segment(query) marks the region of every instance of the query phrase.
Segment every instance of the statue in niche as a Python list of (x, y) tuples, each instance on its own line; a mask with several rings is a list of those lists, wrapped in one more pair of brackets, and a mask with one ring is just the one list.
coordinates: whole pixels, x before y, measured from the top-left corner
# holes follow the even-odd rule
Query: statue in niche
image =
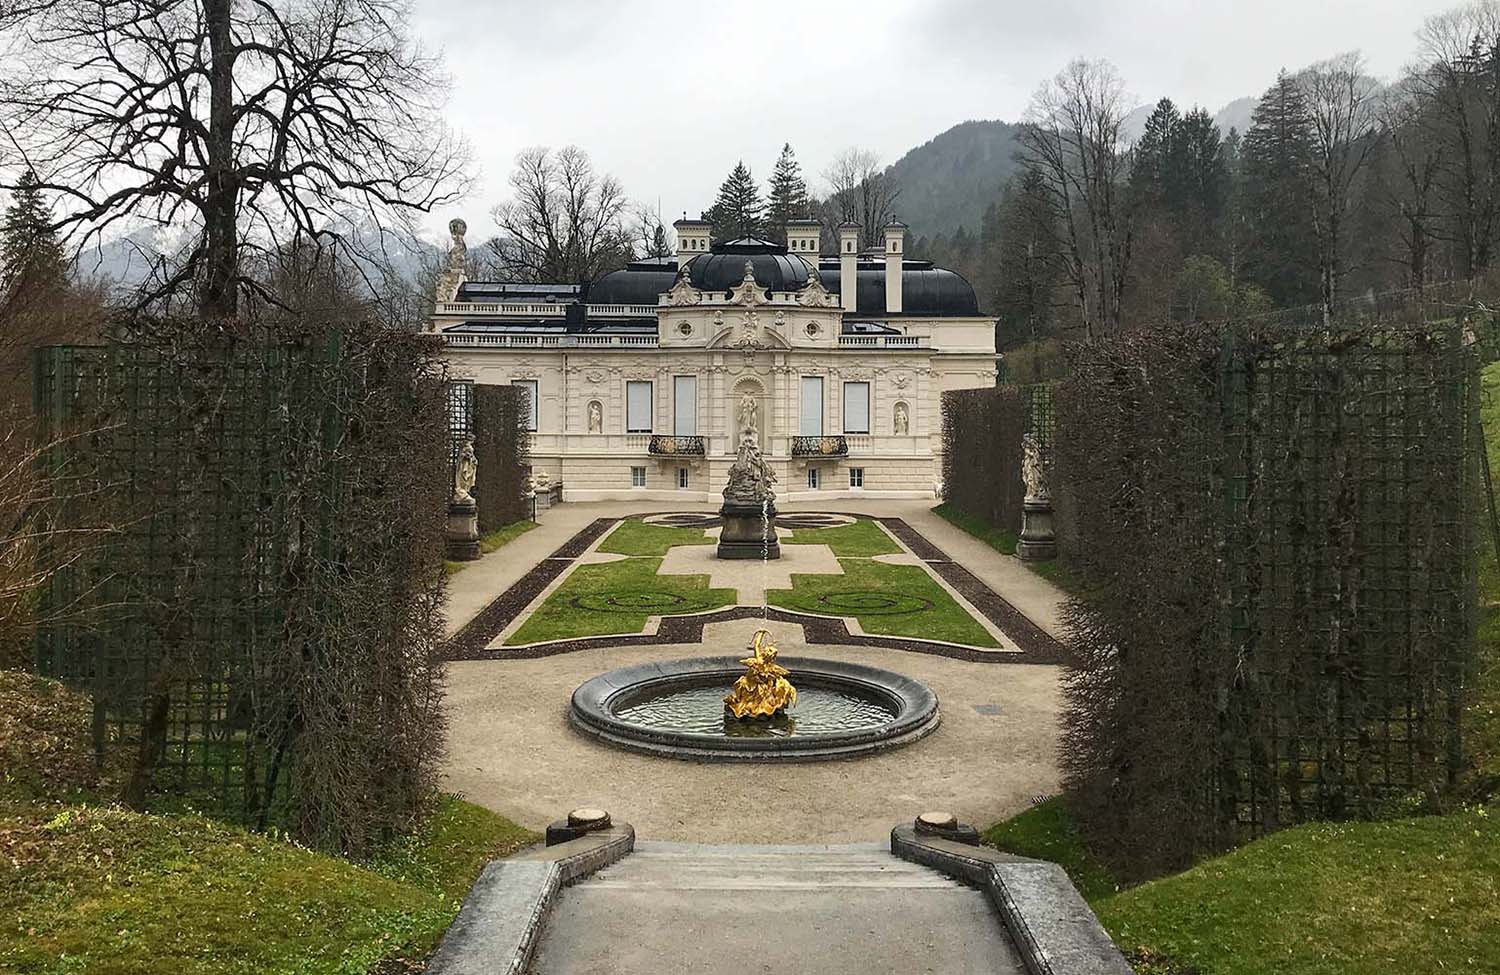
[(1028, 433), (1023, 436), (1022, 445), (1023, 456), (1022, 461), (1022, 476), (1025, 487), (1025, 499), (1050, 500), (1050, 491), (1047, 481), (1045, 459), (1039, 438), (1034, 433)]
[(905, 436), (909, 434), (909, 408), (905, 402), (899, 402), (895, 405), (894, 412), (894, 433), (898, 436)]
[(758, 441), (758, 404), (756, 399), (750, 392), (744, 392), (740, 398), (738, 412), (741, 440)]
[(588, 405), (587, 426), (588, 432), (594, 434), (602, 433), (602, 405), (597, 401), (591, 401)]
[(477, 456), (474, 450), (473, 436), (466, 438), (455, 466), (453, 503), (472, 503), (472, 490), (476, 482), (477, 474)]

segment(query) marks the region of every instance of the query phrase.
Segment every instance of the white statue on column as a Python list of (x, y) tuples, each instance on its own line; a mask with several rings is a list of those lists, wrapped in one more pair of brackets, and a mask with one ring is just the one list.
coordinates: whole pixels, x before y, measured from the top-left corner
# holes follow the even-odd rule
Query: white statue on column
[(446, 258), (445, 267), (438, 277), (435, 290), (435, 301), (440, 302), (450, 302), (455, 300), (461, 284), (466, 280), (467, 250), (465, 238), (467, 228), (465, 220), (460, 219), (450, 221), (449, 228), (452, 242)]
[(1022, 478), (1025, 485), (1025, 498), (1042, 501), (1050, 499), (1050, 490), (1047, 482), (1046, 467), (1041, 444), (1039, 439), (1034, 433), (1028, 433), (1023, 436), (1022, 445)]
[(473, 437), (467, 437), (455, 465), (453, 502), (461, 504), (473, 502), (472, 492), (477, 476), (477, 456), (474, 450)]

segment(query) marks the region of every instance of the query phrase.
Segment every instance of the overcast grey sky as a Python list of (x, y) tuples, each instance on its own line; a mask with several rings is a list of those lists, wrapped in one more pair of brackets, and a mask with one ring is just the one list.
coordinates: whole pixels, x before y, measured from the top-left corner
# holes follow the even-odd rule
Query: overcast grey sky
[(719, 183), (738, 158), (764, 181), (783, 142), (791, 143), (814, 187), (830, 156), (851, 145), (873, 149), (887, 162), (966, 118), (1019, 119), (1036, 85), (1074, 57), (1107, 58), (1117, 65), (1140, 103), (1166, 96), (1215, 111), (1235, 98), (1262, 93), (1281, 67), (1295, 69), (1348, 49), (1362, 49), (1374, 74), (1388, 80), (1411, 58), (1415, 32), (1426, 17), (1456, 5), (1454, 0), (1026, 0), (780, 0), (774, 4), (708, 0), (416, 0), (416, 33), (425, 43), (442, 48), (454, 84), (448, 117), (473, 146), (480, 180), (463, 203), (433, 217), (435, 232), (453, 215), (469, 219), (472, 241), (491, 232), (488, 210), (507, 195), (511, 160), (525, 146), (577, 144), (589, 151), (597, 167), (620, 178), (631, 197), (660, 207), (668, 219), (707, 208)]

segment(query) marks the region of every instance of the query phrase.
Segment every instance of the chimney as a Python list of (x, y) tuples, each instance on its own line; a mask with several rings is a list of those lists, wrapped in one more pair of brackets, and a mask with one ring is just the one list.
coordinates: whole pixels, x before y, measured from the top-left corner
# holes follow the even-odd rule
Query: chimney
[(677, 265), (679, 269), (693, 258), (710, 250), (711, 223), (705, 220), (691, 220), (684, 218), (674, 222), (673, 227), (677, 237)]
[(800, 257), (813, 267), (817, 266), (820, 250), (820, 223), (815, 220), (802, 218), (788, 221), (786, 229), (787, 245), (790, 254)]
[(857, 311), (857, 291), (858, 243), (860, 225), (852, 223), (843, 223), (838, 226), (838, 242), (840, 266), (840, 290), (842, 307), (847, 312)]
[(904, 242), (907, 226), (893, 217), (890, 223), (883, 228), (884, 238), (886, 308), (887, 314), (900, 314), (903, 309), (903, 278)]

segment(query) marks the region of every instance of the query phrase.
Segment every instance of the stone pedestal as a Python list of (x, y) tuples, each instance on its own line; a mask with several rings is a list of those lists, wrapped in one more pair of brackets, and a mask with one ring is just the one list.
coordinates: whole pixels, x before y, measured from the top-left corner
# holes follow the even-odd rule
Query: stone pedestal
[(758, 505), (739, 504), (726, 501), (720, 509), (723, 525), (716, 553), (719, 559), (779, 559), (780, 553), (779, 542), (775, 527), (776, 510), (774, 504)]
[(1053, 519), (1053, 509), (1050, 499), (1027, 497), (1023, 502), (1023, 522), (1016, 549), (1016, 556), (1023, 561), (1044, 561), (1056, 558), (1057, 550)]
[(477, 503), (472, 498), (465, 500), (450, 500), (446, 530), (446, 559), (454, 561), (468, 561), (480, 559), (481, 551), (477, 526)]

